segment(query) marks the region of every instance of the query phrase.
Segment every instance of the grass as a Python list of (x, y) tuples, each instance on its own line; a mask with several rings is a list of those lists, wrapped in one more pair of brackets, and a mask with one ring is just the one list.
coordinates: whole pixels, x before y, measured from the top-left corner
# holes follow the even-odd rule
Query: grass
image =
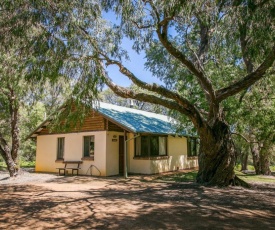
[[(253, 165), (248, 165), (247, 168), (249, 171), (254, 171), (255, 169)], [(239, 165), (236, 165), (235, 170), (240, 171), (241, 169), (241, 164), (237, 164)], [(275, 165), (270, 165), (270, 170), (273, 172), (275, 172)]]
[(35, 161), (29, 162), (21, 161), (20, 164), (21, 167), (27, 168), (31, 168), (35, 167)]
[[(35, 161), (30, 162), (22, 161), (20, 163), (20, 167), (25, 168), (31, 168), (35, 167)], [(6, 168), (6, 166), (5, 162), (0, 162), (0, 168)]]
[[(254, 171), (255, 169), (253, 165), (247, 165), (247, 169), (250, 171)], [(240, 171), (241, 169), (241, 164), (237, 164), (235, 167), (235, 170)]]
[(275, 183), (275, 177), (273, 176), (256, 175), (254, 174), (245, 174), (241, 172), (237, 171), (235, 171), (236, 175), (241, 179), (248, 183)]
[[(172, 174), (164, 175), (156, 177), (155, 180), (159, 181), (168, 182), (195, 182), (197, 174), (197, 171), (192, 171), (190, 172), (179, 172)], [(248, 183), (271, 183), (275, 183), (275, 176), (269, 176), (250, 174), (245, 174), (236, 170), (235, 172), (238, 177)]]
[(273, 172), (275, 172), (275, 165), (271, 165), (273, 166), (270, 166), (270, 170)]

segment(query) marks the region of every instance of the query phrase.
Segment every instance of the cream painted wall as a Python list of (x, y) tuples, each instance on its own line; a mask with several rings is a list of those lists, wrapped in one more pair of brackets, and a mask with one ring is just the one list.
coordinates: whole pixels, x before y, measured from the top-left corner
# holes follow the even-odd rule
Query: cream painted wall
[(107, 132), (106, 143), (106, 169), (107, 173), (106, 174), (107, 176), (114, 175), (118, 175), (119, 173), (119, 136), (123, 136), (125, 134), (122, 132), (113, 132), (109, 131)]
[[(64, 164), (55, 162), (57, 154), (57, 137), (65, 137), (64, 156), (64, 160), (80, 161), (83, 155), (83, 136), (94, 135), (95, 137), (95, 150), (94, 161), (83, 160), (79, 174), (85, 174), (90, 166), (93, 165), (97, 167), (100, 170), (101, 176), (106, 176), (106, 131), (99, 131), (97, 132), (84, 132), (63, 134), (49, 135), (42, 135), (37, 137), (36, 163), (36, 171), (45, 172), (57, 172), (56, 168), (60, 167), (64, 167)], [(99, 175), (98, 171), (94, 167), (92, 170), (93, 175)], [(71, 173), (71, 170), (68, 171)], [(87, 173), (90, 174), (90, 172)]]
[[(119, 173), (119, 135), (123, 135), (124, 133), (100, 131), (98, 132), (84, 132), (63, 134), (51, 135), (42, 135), (37, 137), (36, 169), (39, 172), (57, 172), (56, 168), (65, 166), (64, 164), (55, 162), (57, 153), (57, 137), (65, 137), (65, 145), (64, 160), (80, 161), (83, 155), (83, 136), (91, 135), (95, 135), (95, 152), (94, 161), (83, 160), (79, 174), (86, 174), (90, 166), (93, 165), (92, 170), (88, 174), (105, 176), (116, 175)], [(129, 173), (149, 174), (158, 173), (180, 169), (184, 169), (198, 167), (198, 163), (197, 158), (187, 158), (187, 139), (184, 137), (176, 137), (168, 136), (168, 159), (149, 160), (145, 159), (134, 159), (134, 147), (135, 139), (129, 140), (135, 136), (131, 132), (128, 136), (127, 148), (128, 168)], [(113, 142), (114, 136), (117, 136), (117, 142)], [(72, 173), (70, 169), (68, 173)], [(99, 169), (100, 173), (96, 170)]]
[[(198, 162), (197, 157), (187, 158), (187, 138), (183, 137), (178, 137), (168, 136), (167, 143), (167, 149), (169, 158), (163, 159), (134, 159), (134, 140), (130, 141), (128, 153), (130, 162), (129, 163), (129, 172), (133, 173), (150, 174), (165, 172), (170, 171), (174, 171), (178, 169), (187, 169), (191, 168), (198, 167)], [(129, 136), (133, 138), (133, 133)]]

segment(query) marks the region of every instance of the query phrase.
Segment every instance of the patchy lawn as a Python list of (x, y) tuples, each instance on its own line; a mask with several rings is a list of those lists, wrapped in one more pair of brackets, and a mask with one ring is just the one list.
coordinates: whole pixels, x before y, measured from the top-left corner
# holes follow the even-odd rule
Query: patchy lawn
[(200, 186), (192, 182), (195, 173), (189, 171), (186, 175), (179, 174), (174, 175), (178, 182), (174, 182), (169, 179), (168, 175), (156, 178), (160, 176), (132, 176), (128, 179), (117, 177), (102, 178), (82, 176), (58, 176), (51, 174), (25, 173), (17, 178), (8, 180), (8, 174), (1, 172), (0, 177), (0, 229), (275, 229), (275, 184), (258, 184), (250, 189), (246, 189), (238, 187), (220, 188)]
[[(197, 171), (182, 171), (184, 172), (168, 173), (162, 175), (156, 176), (153, 180), (160, 182), (194, 182), (196, 181)], [(250, 184), (260, 184), (264, 183), (273, 184), (275, 185), (275, 176), (256, 175), (252, 172), (248, 173), (244, 173), (237, 171), (235, 171), (236, 175), (241, 179)]]

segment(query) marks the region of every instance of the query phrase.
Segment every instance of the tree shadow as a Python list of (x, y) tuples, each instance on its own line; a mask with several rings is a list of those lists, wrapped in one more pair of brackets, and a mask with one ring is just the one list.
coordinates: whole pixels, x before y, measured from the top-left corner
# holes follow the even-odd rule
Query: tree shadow
[[(0, 229), (14, 229), (19, 227), (28, 229), (43, 228), (73, 229), (77, 228), (86, 229), (194, 229), (202, 228), (213, 229), (231, 229), (235, 228), (252, 229), (259, 227), (269, 229), (274, 228), (275, 209), (274, 192), (267, 190), (263, 190), (236, 188), (217, 188), (200, 186), (194, 183), (143, 183), (135, 179), (97, 178), (83, 177), (65, 177), (52, 180), (43, 185), (4, 185), (0, 187), (1, 200), (0, 205)], [(101, 186), (93, 187), (98, 182)]]

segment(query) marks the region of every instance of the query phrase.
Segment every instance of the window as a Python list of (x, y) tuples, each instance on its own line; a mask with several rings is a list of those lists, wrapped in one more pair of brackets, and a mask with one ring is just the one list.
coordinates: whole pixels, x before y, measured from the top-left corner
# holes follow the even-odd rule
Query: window
[(141, 136), (136, 138), (135, 141), (135, 156), (137, 157), (141, 157), (160, 156), (166, 156), (167, 154), (167, 137), (161, 136), (151, 136), (147, 135), (149, 136)]
[(187, 145), (187, 156), (189, 157), (198, 156), (199, 148), (199, 143), (198, 139), (194, 138), (188, 138)]
[(83, 156), (86, 157), (94, 157), (94, 152), (95, 148), (94, 150), (95, 137), (93, 136), (84, 136), (84, 141)]
[(59, 138), (57, 140), (57, 159), (63, 160), (64, 156), (64, 146), (65, 138), (63, 137)]

